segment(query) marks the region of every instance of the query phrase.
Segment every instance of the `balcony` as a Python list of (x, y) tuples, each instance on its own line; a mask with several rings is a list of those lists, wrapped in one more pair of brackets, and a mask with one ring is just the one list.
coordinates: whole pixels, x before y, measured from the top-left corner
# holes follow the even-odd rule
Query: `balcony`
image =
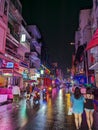
[(8, 47), (5, 48), (7, 49), (5, 49), (8, 54), (18, 59), (22, 60), (23, 58), (21, 55), (17, 54), (17, 52), (12, 49)]
[(13, 4), (17, 10), (18, 10), (21, 15), (22, 15), (22, 6), (20, 2), (18, 1), (20, 0), (11, 0), (11, 4)]
[[(18, 33), (17, 33), (16, 32), (14, 26), (9, 23), (8, 24), (8, 28), (10, 29), (8, 29), (11, 35), (19, 42), (20, 42), (20, 38)], [(18, 28), (19, 28), (19, 27), (18, 26)], [(18, 32), (18, 29), (17, 31)]]
[[(19, 46), (19, 43), (12, 35), (8, 34), (7, 35), (6, 39), (10, 46), (11, 44), (11, 46), (15, 45), (15, 48)], [(7, 43), (6, 42), (6, 44), (7, 44)]]
[(11, 0), (10, 2), (9, 15), (10, 16), (11, 14), (15, 21), (16, 21), (20, 23), (21, 23), (22, 18), (22, 14), (21, 11), (22, 13), (22, 8), (18, 5), (17, 0)]
[(13, 31), (11, 31), (12, 36), (18, 41), (20, 40), (19, 37), (20, 36)]
[(9, 55), (21, 60), (23, 59), (23, 56), (18, 53), (18, 49), (19, 45), (11, 35), (7, 35), (6, 44), (5, 50), (8, 55), (9, 53)]

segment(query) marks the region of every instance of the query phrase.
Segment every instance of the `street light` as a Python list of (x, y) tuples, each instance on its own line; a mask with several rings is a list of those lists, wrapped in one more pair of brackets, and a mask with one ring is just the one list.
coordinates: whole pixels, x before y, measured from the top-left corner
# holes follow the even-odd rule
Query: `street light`
[(73, 42), (69, 43), (72, 45), (75, 45), (75, 43)]

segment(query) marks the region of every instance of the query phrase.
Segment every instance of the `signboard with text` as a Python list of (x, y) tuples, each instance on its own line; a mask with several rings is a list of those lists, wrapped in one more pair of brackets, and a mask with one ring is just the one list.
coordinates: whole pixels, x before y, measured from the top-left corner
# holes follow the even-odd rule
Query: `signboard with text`
[(14, 63), (6, 60), (2, 60), (1, 68), (10, 68), (10, 69), (14, 67)]

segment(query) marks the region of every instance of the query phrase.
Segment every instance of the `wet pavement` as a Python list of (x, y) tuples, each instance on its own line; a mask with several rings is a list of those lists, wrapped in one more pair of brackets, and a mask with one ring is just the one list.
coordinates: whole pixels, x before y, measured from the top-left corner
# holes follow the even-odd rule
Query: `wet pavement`
[[(11, 104), (0, 106), (0, 130), (75, 130), (74, 119), (73, 115), (68, 115), (68, 110), (70, 103), (70, 95), (65, 93), (64, 89), (59, 89), (61, 90), (54, 89), (52, 95), (52, 97), (47, 97), (47, 101), (40, 100), (40, 104), (38, 104), (34, 106), (33, 103), (32, 98), (30, 102), (26, 102), (25, 98), (20, 101), (20, 106), (16, 108)], [(98, 130), (98, 117), (96, 112), (94, 115), (94, 130)], [(81, 130), (88, 130), (85, 118), (85, 113), (83, 113), (83, 119), (82, 126)]]

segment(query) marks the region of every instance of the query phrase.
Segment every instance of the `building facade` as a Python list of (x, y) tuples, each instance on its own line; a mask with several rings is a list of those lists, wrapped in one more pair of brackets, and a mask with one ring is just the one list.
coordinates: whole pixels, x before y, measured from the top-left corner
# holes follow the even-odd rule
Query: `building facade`
[[(80, 43), (78, 44), (85, 44), (86, 42), (86, 49), (83, 50), (83, 53), (84, 57), (82, 61), (83, 61), (84, 65), (83, 65), (85, 69), (85, 73), (88, 78), (88, 83), (94, 83), (95, 81), (97, 87), (98, 85), (98, 0), (93, 0), (93, 8), (91, 9), (81, 10), (80, 13), (79, 27), (79, 31), (76, 32), (76, 43), (75, 41), (76, 45), (75, 44), (76, 48), (77, 51), (77, 44), (78, 40)], [(80, 63), (77, 63), (78, 68), (79, 70)], [(81, 63), (82, 65), (82, 62)], [(93, 79), (95, 80), (92, 80)]]
[[(0, 43), (0, 78), (3, 80), (0, 80), (0, 86), (4, 87), (9, 85), (9, 84), (13, 85), (16, 83), (18, 83), (21, 88), (24, 85), (23, 82), (24, 79), (29, 79), (31, 75), (30, 72), (30, 68), (38, 69), (40, 66), (41, 60), (40, 62), (41, 48), (41, 43), (38, 43), (37, 40), (41, 38), (41, 35), (36, 25), (28, 26), (26, 22), (24, 20), (22, 16), (22, 6), (19, 0), (1, 0), (0, 3), (0, 38), (1, 36)], [(25, 71), (25, 76), (23, 76), (23, 75)], [(2, 85), (3, 81), (5, 81), (4, 84), (3, 83)], [(33, 45), (33, 50), (32, 48)]]

